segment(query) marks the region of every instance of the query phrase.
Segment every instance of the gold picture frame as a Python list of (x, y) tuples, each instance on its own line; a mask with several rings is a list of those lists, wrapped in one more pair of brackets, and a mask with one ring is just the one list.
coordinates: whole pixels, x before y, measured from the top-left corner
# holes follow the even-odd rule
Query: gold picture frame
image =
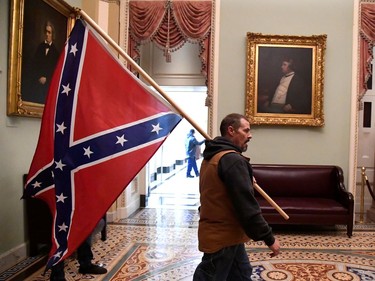
[[(315, 126), (319, 127), (324, 125), (323, 99), (325, 54), (327, 35), (300, 36), (268, 35), (247, 32), (246, 90), (245, 113), (251, 124)], [(292, 71), (285, 78), (281, 77), (288, 71)], [(283, 67), (292, 69), (287, 71)]]
[[(48, 89), (50, 74), (54, 69), (58, 58), (64, 46), (67, 37), (74, 25), (76, 16), (74, 9), (65, 2), (60, 0), (11, 0), (11, 10), (8, 65), (8, 88), (7, 111), (7, 116), (41, 117), (44, 108), (46, 88)], [(54, 41), (47, 46), (42, 46), (46, 38), (48, 32)], [(46, 52), (42, 55), (49, 58), (47, 63), (43, 57), (43, 63), (36, 63), (40, 57), (41, 52)]]

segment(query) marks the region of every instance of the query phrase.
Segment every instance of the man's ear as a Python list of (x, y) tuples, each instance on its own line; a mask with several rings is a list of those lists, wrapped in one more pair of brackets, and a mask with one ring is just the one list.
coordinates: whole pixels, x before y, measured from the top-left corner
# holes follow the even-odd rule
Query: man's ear
[(233, 127), (232, 126), (228, 126), (228, 133), (230, 136), (234, 136), (233, 135), (235, 131)]

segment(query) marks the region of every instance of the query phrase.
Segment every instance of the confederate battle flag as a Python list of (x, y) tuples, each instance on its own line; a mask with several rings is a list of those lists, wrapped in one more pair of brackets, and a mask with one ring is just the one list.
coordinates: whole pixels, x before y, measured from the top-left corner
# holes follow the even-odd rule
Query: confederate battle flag
[(172, 111), (172, 107), (152, 91), (124, 67), (90, 26), (81, 20), (77, 20), (58, 62), (50, 87), (43, 116), (38, 144), (28, 175), (24, 191), (24, 198), (33, 197), (44, 200), (48, 205), (53, 215), (52, 246), (46, 270), (69, 256), (87, 237), (115, 200), (148, 161), (182, 118)]

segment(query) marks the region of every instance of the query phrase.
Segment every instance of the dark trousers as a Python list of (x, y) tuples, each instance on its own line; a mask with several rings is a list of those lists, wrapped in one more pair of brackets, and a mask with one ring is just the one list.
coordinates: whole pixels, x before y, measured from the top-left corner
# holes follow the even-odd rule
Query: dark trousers
[(187, 174), (185, 175), (190, 176), (191, 174), (191, 170), (193, 169), (195, 173), (196, 177), (197, 175), (198, 177), (199, 173), (196, 162), (196, 159), (193, 155), (193, 157), (188, 157), (187, 172)]
[[(93, 235), (94, 235), (102, 230), (106, 223), (104, 219), (101, 219), (98, 223), (96, 227), (93, 231), (83, 243), (78, 247), (77, 252), (77, 259), (81, 268), (84, 268), (90, 266), (94, 257), (93, 258), (93, 253), (91, 249), (92, 243), (92, 239)], [(64, 261), (63, 261), (52, 267), (51, 275), (50, 280), (57, 281), (63, 281), (67, 279), (65, 279), (64, 266)]]
[(231, 281), (251, 281), (252, 268), (243, 243), (236, 245), (224, 248), (219, 251), (215, 253), (210, 254), (204, 253), (201, 263), (197, 267), (194, 273), (193, 281), (225, 281), (223, 280)]
[(93, 253), (91, 249), (92, 243), (92, 235), (91, 235), (78, 247), (77, 252), (77, 259), (79, 263), (80, 267), (86, 267), (90, 266), (94, 257), (93, 258)]
[[(93, 254), (91, 248), (91, 235), (78, 247), (77, 252), (77, 259), (79, 263), (80, 267), (90, 266), (91, 262), (93, 258)], [(57, 281), (61, 281), (66, 280), (65, 278), (64, 265), (64, 261), (61, 261), (61, 262), (52, 267), (51, 276), (50, 280)]]

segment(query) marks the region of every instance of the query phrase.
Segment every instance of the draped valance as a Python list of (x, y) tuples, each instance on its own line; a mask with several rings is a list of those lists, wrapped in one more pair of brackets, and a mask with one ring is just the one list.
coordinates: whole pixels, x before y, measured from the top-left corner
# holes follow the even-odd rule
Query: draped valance
[(149, 42), (154, 42), (158, 47), (164, 51), (167, 62), (171, 62), (171, 53), (179, 49), (187, 42), (197, 43), (200, 47), (199, 57), (201, 61), (201, 73), (206, 77), (206, 85), (209, 84), (209, 68), (211, 32), (211, 24), (212, 0), (200, 1), (202, 0), (192, 0), (188, 1), (180, 0), (154, 1), (147, 1), (129, 0), (129, 52), (134, 61), (139, 61), (140, 55), (139, 46)]
[(363, 2), (360, 6), (360, 32), (359, 30), (360, 40), (359, 44), (360, 50), (359, 89), (359, 95), (358, 100), (361, 100), (367, 90), (367, 80), (371, 77), (372, 73), (371, 65), (373, 57), (373, 48), (375, 44), (375, 2)]

